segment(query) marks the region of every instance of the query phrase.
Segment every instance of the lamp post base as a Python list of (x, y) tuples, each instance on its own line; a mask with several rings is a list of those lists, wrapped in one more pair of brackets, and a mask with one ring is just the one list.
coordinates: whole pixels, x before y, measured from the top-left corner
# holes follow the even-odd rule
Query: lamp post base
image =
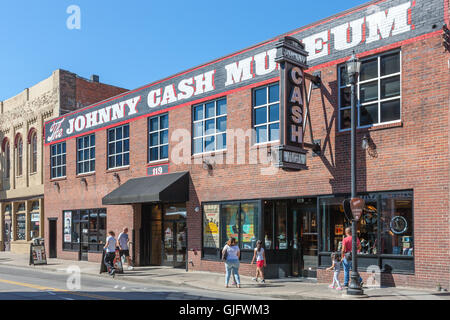
[(347, 295), (354, 295), (352, 296), (359, 295), (364, 295), (364, 292), (359, 282), (360, 280), (360, 276), (358, 272), (354, 271), (351, 272), (351, 277), (349, 286), (347, 290)]

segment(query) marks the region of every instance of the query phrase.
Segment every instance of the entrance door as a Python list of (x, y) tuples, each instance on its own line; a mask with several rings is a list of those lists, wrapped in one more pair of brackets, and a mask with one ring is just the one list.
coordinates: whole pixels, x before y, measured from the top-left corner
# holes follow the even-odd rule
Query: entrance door
[(89, 233), (88, 227), (89, 229), (89, 223), (86, 217), (86, 221), (84, 217), (84, 215), (82, 218), (81, 216), (80, 229), (81, 234), (80, 241), (80, 247), (79, 260), (86, 261), (88, 261), (89, 238)]
[(57, 241), (57, 221), (56, 219), (53, 219), (49, 220), (49, 258), (56, 258), (57, 256), (57, 247), (56, 249)]
[(298, 204), (291, 207), (292, 221), (292, 231), (293, 239), (291, 248), (292, 262), (292, 276), (317, 277), (318, 255), (318, 241), (317, 218), (317, 209), (314, 201), (314, 205), (304, 205)]
[(169, 220), (164, 222), (163, 233), (164, 231), (164, 240), (163, 265), (171, 266), (176, 267), (185, 267), (186, 259), (186, 221), (173, 221)]

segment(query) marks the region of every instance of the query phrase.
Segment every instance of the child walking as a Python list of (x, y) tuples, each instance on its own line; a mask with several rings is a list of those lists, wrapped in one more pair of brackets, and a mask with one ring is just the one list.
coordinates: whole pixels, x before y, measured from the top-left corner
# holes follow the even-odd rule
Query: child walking
[(341, 283), (340, 285), (339, 279), (339, 275), (341, 267), (340, 253), (332, 253), (331, 256), (332, 262), (332, 266), (328, 268), (327, 269), (327, 270), (332, 271), (334, 271), (333, 280), (332, 284), (328, 287), (334, 289), (336, 284), (337, 285), (336, 290), (342, 290)]
[(256, 258), (257, 269), (256, 272), (256, 277), (252, 278), (252, 280), (257, 282), (258, 277), (260, 274), (261, 279), (261, 283), (265, 283), (264, 274), (263, 268), (266, 266), (266, 262), (264, 248), (262, 248), (262, 241), (258, 240), (256, 244), (256, 247), (254, 251), (254, 255), (251, 264), (253, 264)]

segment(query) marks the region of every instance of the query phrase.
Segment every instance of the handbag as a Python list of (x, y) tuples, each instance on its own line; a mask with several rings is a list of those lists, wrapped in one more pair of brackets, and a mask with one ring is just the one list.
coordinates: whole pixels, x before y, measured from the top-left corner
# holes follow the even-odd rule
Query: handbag
[(222, 261), (226, 261), (227, 260), (228, 252), (226, 248), (225, 251), (222, 252)]

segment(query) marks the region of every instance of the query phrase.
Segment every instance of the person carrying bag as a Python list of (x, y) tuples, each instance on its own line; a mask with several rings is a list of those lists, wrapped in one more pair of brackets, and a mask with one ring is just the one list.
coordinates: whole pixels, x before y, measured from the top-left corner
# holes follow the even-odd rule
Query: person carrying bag
[(239, 248), (236, 244), (236, 238), (230, 238), (227, 242), (222, 251), (222, 259), (225, 263), (226, 274), (225, 277), (225, 287), (228, 288), (228, 284), (232, 271), (234, 274), (234, 280), (235, 278), (237, 288), (240, 288), (240, 279), (238, 271), (239, 269), (239, 264), (240, 252)]

